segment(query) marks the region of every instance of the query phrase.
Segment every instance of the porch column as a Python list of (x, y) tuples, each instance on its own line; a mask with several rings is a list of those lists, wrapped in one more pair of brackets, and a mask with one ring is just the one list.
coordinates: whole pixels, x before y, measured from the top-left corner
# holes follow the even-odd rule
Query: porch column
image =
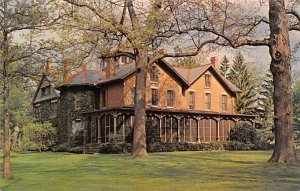
[(125, 116), (123, 113), (122, 120), (122, 135), (124, 143), (125, 141), (125, 135), (126, 137), (125, 132), (125, 125), (126, 121)]
[(172, 129), (173, 125), (172, 121), (173, 121), (172, 115), (170, 118), (170, 133), (171, 131), (170, 136), (170, 140), (171, 144), (173, 140), (173, 134), (172, 136), (173, 130), (172, 132), (173, 127)]
[(217, 127), (217, 135), (216, 140), (219, 141), (220, 141), (220, 118), (218, 118), (216, 119)]
[(159, 127), (160, 141), (162, 137), (162, 118), (163, 117), (159, 116)]
[(98, 128), (97, 126), (98, 130), (98, 138), (97, 138), (99, 145), (101, 142), (101, 117), (103, 116), (99, 116), (98, 118), (97, 116), (98, 124)]
[(114, 132), (114, 136), (116, 136), (117, 132), (117, 113), (114, 113), (113, 116), (113, 126), (114, 130), (113, 128)]
[(181, 117), (178, 116), (176, 117), (177, 121), (177, 142), (180, 142), (180, 121)]
[(83, 137), (83, 154), (87, 153), (86, 152), (86, 133), (88, 122), (86, 117), (84, 118), (84, 122)]
[(199, 143), (200, 143), (200, 125), (201, 117), (197, 117), (197, 135), (196, 142)]

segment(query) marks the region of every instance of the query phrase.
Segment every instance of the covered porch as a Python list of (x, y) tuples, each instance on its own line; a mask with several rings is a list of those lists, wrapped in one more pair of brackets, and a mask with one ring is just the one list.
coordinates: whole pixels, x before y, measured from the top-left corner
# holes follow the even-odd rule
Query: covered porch
[[(198, 143), (218, 141), (223, 141), (227, 140), (230, 129), (234, 128), (236, 124), (244, 122), (251, 123), (254, 127), (255, 123), (255, 116), (249, 115), (227, 114), (193, 110), (178, 110), (150, 108), (146, 110), (146, 115), (147, 119), (152, 121), (152, 128), (156, 128), (159, 132), (160, 140), (165, 143), (180, 142)], [(130, 133), (132, 131), (134, 119), (134, 108), (113, 108), (84, 113), (82, 114), (86, 136), (86, 143), (109, 143), (116, 139), (120, 142), (126, 142), (126, 138)]]

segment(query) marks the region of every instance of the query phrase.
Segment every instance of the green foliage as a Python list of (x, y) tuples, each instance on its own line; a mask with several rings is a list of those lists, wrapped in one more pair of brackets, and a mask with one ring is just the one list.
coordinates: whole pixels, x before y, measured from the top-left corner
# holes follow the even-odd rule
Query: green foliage
[(25, 125), (22, 132), (23, 132), (22, 141), (22, 149), (25, 150), (32, 150), (39, 151), (48, 150), (50, 146), (54, 145), (55, 139), (55, 135), (56, 133), (55, 128), (52, 127), (51, 123), (47, 122), (43, 122), (45, 123), (32, 123)]
[(177, 62), (172, 65), (176, 67), (190, 68), (194, 68), (199, 66), (202, 65), (198, 62), (197, 61), (194, 57), (187, 57), (183, 58), (177, 59)]
[(220, 70), (221, 74), (225, 77), (227, 77), (229, 68), (230, 68), (229, 61), (229, 60), (226, 56), (226, 54), (222, 59), (221, 63), (220, 64)]
[(132, 150), (132, 144), (128, 143), (109, 143), (111, 144), (102, 145), (100, 146), (99, 151), (100, 153), (113, 154), (130, 153)]
[(252, 144), (235, 141), (229, 141), (224, 143), (224, 148), (225, 150), (234, 151), (249, 150), (257, 150), (257, 149), (256, 145)]
[(231, 141), (235, 141), (240, 142), (247, 144), (252, 144), (256, 145), (259, 141), (259, 139), (258, 134), (256, 129), (249, 124), (247, 123), (243, 123), (239, 124), (234, 128), (230, 130), (229, 137), (228, 139)]
[(298, 80), (297, 82), (296, 80), (295, 86), (293, 88), (293, 109), (294, 121), (294, 125), (295, 141), (299, 143), (300, 143), (300, 80)]
[(223, 145), (223, 143), (219, 142), (211, 142), (209, 143), (154, 143), (149, 145), (147, 151), (150, 152), (165, 152), (184, 151), (205, 151), (220, 150), (224, 150)]
[[(14, 79), (14, 83), (10, 82), (10, 96), (8, 104), (9, 104), (10, 129), (11, 131), (11, 149), (15, 150), (19, 150), (23, 148), (22, 141), (22, 136), (24, 135), (23, 130), (24, 127), (32, 124), (34, 120), (34, 119), (31, 114), (32, 110), (31, 105), (31, 99), (32, 89), (28, 88), (26, 83), (25, 85), (24, 80), (25, 79), (15, 77)], [(0, 107), (0, 111), (2, 114), (2, 103), (1, 101)], [(0, 134), (2, 131), (2, 127), (1, 129)], [(15, 69), (14, 67), (11, 69)], [(0, 123), (1, 125), (2, 126), (2, 123)]]
[(250, 66), (244, 62), (244, 60), (243, 55), (239, 52), (235, 57), (233, 63), (233, 64), (228, 74), (228, 79), (233, 83), (239, 88), (243, 91), (242, 92), (237, 94), (236, 103), (236, 111), (243, 114), (255, 114), (257, 107), (257, 99), (258, 95), (255, 84), (257, 79), (256, 79), (254, 74), (251, 70)]

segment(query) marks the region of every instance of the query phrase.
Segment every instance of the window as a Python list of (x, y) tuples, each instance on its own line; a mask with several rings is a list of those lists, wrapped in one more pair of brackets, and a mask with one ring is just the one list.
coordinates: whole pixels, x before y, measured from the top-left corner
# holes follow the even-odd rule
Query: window
[(134, 105), (135, 97), (135, 87), (132, 87), (131, 90), (131, 104)]
[(150, 69), (150, 81), (154, 82), (158, 82), (158, 70), (156, 66), (152, 66)]
[(103, 88), (100, 92), (100, 108), (104, 108), (107, 107), (107, 91), (104, 89)]
[(195, 109), (195, 92), (193, 91), (189, 91), (189, 109)]
[(211, 110), (211, 94), (209, 93), (205, 93), (205, 102), (206, 108), (207, 110)]
[(127, 61), (127, 57), (125, 56), (121, 56), (121, 61), (123, 64), (127, 64), (128, 62)]
[(36, 118), (40, 118), (41, 116), (41, 105), (40, 104), (36, 104), (35, 107), (35, 116)]
[(211, 87), (211, 76), (209, 75), (205, 75), (205, 87)]
[(74, 96), (74, 100), (75, 110), (77, 110), (81, 109), (81, 92), (76, 92)]
[(52, 100), (51, 103), (50, 107), (51, 113), (51, 117), (57, 117), (57, 100)]
[(152, 97), (151, 101), (153, 106), (157, 106), (158, 104), (158, 89), (151, 89), (151, 93)]
[(227, 111), (227, 95), (222, 95), (221, 98), (222, 111)]
[(174, 91), (172, 90), (167, 90), (167, 106), (170, 107), (174, 107), (175, 98), (174, 93)]
[(41, 90), (41, 95), (43, 96), (50, 95), (51, 94), (50, 87), (51, 86), (45, 86), (47, 87), (42, 87)]

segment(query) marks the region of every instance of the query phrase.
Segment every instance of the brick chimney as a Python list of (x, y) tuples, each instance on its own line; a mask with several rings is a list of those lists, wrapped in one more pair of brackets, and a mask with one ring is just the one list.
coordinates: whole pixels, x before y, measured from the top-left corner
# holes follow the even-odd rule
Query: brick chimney
[(211, 64), (215, 69), (218, 69), (218, 61), (217, 57), (212, 57), (210, 58)]
[(50, 58), (47, 58), (46, 62), (47, 66), (47, 72), (46, 70), (47, 74), (48, 76), (49, 74), (49, 76), (53, 74), (54, 71), (53, 66), (52, 58), (48, 57)]
[(73, 75), (71, 74), (72, 60), (70, 59), (64, 59), (63, 63), (64, 65), (64, 82), (68, 81), (71, 77)]
[(167, 54), (167, 50), (165, 49), (161, 49), (157, 52), (159, 52), (159, 54)]
[(114, 76), (115, 74), (115, 63), (114, 58), (110, 58), (108, 61), (106, 71), (106, 78), (110, 78)]

